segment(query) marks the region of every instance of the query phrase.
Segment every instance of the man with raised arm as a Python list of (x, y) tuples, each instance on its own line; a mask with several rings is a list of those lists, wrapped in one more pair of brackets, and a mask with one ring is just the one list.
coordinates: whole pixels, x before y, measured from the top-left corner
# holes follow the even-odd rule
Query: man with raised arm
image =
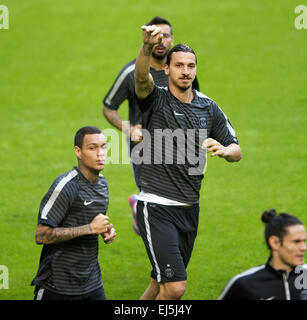
[[(135, 59), (125, 65), (120, 72), (103, 100), (103, 114), (109, 123), (126, 134), (129, 144), (129, 152), (130, 156), (133, 149), (142, 139), (142, 126), (147, 120), (146, 113), (142, 114), (139, 107), (138, 101), (135, 95), (134, 80)], [(154, 47), (152, 51), (150, 71), (156, 85), (163, 87), (168, 86), (168, 78), (164, 71), (164, 67), (167, 55), (173, 43), (173, 29), (170, 21), (160, 16), (156, 16), (147, 23), (147, 26), (154, 25), (158, 25), (162, 31), (163, 37), (161, 42)], [(136, 217), (136, 209), (137, 195), (134, 194), (129, 197), (129, 203), (131, 207), (134, 220), (133, 223), (133, 228), (139, 236), (139, 232)], [(129, 111), (129, 122), (123, 120), (120, 115), (118, 110), (124, 101), (128, 101)], [(138, 165), (132, 161), (132, 167), (136, 185), (140, 192), (140, 185), (139, 180), (142, 164)], [(192, 85), (194, 89), (199, 90), (199, 85), (196, 77)]]
[[(241, 152), (235, 132), (226, 116), (213, 100), (196, 90), (192, 89), (192, 83), (196, 75), (197, 60), (194, 51), (186, 45), (182, 44), (174, 46), (168, 54), (165, 67), (165, 72), (168, 76), (168, 88), (163, 88), (156, 86), (150, 73), (151, 56), (153, 48), (162, 41), (162, 32), (158, 26), (142, 26), (142, 33), (143, 43), (136, 60), (135, 69), (135, 91), (142, 112), (146, 112), (149, 120), (143, 125), (148, 135), (143, 132), (144, 145), (151, 145), (149, 158), (152, 160), (143, 163), (140, 178), (141, 191), (137, 205), (137, 217), (140, 230), (152, 267), (150, 284), (140, 299), (180, 299), (185, 292), (187, 276), (186, 269), (191, 256), (198, 226), (199, 204), (199, 193), (203, 176), (203, 171), (207, 152), (225, 159), (230, 162), (239, 161), (241, 157)], [(161, 138), (161, 132), (168, 132), (164, 135), (165, 143), (157, 143), (157, 137)]]

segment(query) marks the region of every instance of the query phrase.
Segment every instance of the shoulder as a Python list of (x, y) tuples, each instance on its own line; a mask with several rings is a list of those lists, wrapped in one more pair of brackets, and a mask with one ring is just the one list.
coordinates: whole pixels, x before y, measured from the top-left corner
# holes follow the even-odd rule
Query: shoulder
[(210, 101), (214, 101), (213, 100), (203, 93), (197, 90), (194, 90), (194, 91), (199, 98), (205, 99)]
[(78, 183), (76, 183), (78, 175), (78, 171), (74, 167), (74, 169), (68, 172), (62, 174), (57, 177), (53, 182), (47, 193), (46, 193), (41, 202), (40, 210), (41, 214), (41, 219), (46, 220), (48, 215), (49, 215), (50, 211), (57, 211), (58, 213), (59, 208), (66, 208), (72, 202), (76, 195), (78, 190)]
[(207, 105), (212, 105), (216, 104), (213, 99), (212, 99), (203, 93), (197, 90), (194, 90), (194, 92), (196, 96), (196, 98), (200, 101), (201, 101)]
[(261, 272), (265, 270), (266, 265), (264, 264), (254, 267), (251, 268), (239, 274), (232, 278), (233, 281), (243, 280), (245, 279), (249, 279), (258, 276)]
[(133, 60), (131, 61), (124, 66), (121, 70), (120, 74), (129, 75), (129, 74), (133, 74), (135, 69), (135, 64), (136, 60)]
[(218, 118), (222, 117), (224, 120), (224, 117), (227, 121), (228, 119), (224, 112), (223, 111), (214, 100), (204, 94), (203, 93), (196, 90), (195, 90), (198, 100), (199, 104), (210, 107), (209, 108), (209, 110), (214, 118)]
[(99, 173), (98, 179), (98, 183), (101, 185), (104, 185), (108, 187), (108, 183), (106, 179), (103, 175), (104, 174)]
[(194, 95), (195, 95), (194, 99), (199, 106), (204, 107), (214, 108), (216, 104), (212, 99), (203, 93), (199, 91), (194, 89)]
[(62, 184), (60, 185), (65, 186), (67, 183), (76, 181), (76, 179), (75, 179), (78, 175), (79, 174), (77, 170), (74, 167), (73, 169), (60, 175), (55, 179), (54, 183), (58, 184)]
[(53, 191), (53, 193), (58, 194), (63, 191), (75, 189), (77, 187), (78, 183), (78, 177), (79, 173), (78, 172), (75, 168), (71, 170), (58, 176), (54, 181), (51, 188)]
[(126, 64), (120, 71), (116, 79), (115, 83), (125, 83), (125, 81), (130, 80), (128, 81), (133, 80), (134, 76), (135, 64), (135, 60), (133, 60)]
[(161, 87), (154, 84), (153, 90), (150, 92), (148, 96), (143, 99), (139, 98), (138, 99), (139, 103), (143, 103), (154, 102), (162, 96), (166, 96), (167, 95), (172, 96), (169, 91), (167, 87)]
[(219, 299), (223, 299), (231, 290), (242, 290), (242, 288), (247, 287), (264, 272), (265, 272), (266, 265), (264, 264), (249, 269), (237, 275), (230, 279), (223, 291)]
[(170, 92), (168, 88), (169, 87), (165, 87), (159, 86), (155, 84), (154, 87), (154, 88), (151, 94), (153, 96), (156, 103), (160, 104), (163, 102), (169, 101), (171, 99), (177, 100), (176, 99)]

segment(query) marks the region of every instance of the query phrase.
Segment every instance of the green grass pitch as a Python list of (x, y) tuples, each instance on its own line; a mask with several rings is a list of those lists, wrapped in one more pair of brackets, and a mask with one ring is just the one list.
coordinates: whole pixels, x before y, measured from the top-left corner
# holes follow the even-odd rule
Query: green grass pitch
[[(33, 288), (30, 283), (37, 270), (41, 248), (33, 242), (40, 200), (52, 182), (58, 175), (71, 169), (76, 163), (73, 151), (73, 134), (83, 125), (95, 125), (105, 129), (110, 127), (101, 114), (101, 101), (123, 65), (135, 57), (141, 43), (140, 26), (156, 15), (164, 16), (173, 23), (175, 43), (185, 42), (196, 50), (198, 58), (198, 75), (201, 91), (216, 101), (230, 119), (237, 133), (243, 152), (243, 159), (239, 163), (231, 164), (221, 159), (209, 159), (200, 199), (201, 212), (198, 236), (188, 270), (188, 284), (184, 299), (216, 299), (228, 280), (239, 272), (266, 261), (268, 254), (264, 241), (260, 215), (265, 209), (272, 208), (297, 215), (307, 224), (306, 199), (307, 175), (306, 155), (307, 113), (306, 67), (307, 29), (295, 29), (295, 7), (303, 2), (294, 0), (250, 1), (239, 0), (143, 1), (58, 0), (38, 1), (0, 0), (9, 10), (9, 29), (0, 29), (0, 178), (0, 264), (9, 267), (9, 289), (0, 289), (0, 300), (33, 300)], [(110, 204), (108, 214), (118, 233), (116, 241), (108, 247), (101, 242), (99, 258), (107, 299), (138, 299), (148, 284), (151, 270), (141, 238), (135, 235), (132, 226), (132, 217), (127, 199), (136, 190), (130, 165), (109, 164), (104, 171), (110, 187)], [(120, 108), (121, 115), (127, 119), (127, 103)]]

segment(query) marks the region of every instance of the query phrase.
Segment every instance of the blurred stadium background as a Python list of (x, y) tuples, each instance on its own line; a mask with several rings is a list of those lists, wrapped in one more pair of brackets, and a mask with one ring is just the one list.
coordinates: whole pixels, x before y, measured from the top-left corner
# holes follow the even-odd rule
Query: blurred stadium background
[[(135, 57), (141, 43), (140, 26), (156, 15), (163, 16), (173, 24), (175, 43), (183, 42), (194, 48), (198, 56), (198, 75), (201, 91), (216, 101), (229, 117), (236, 130), (243, 152), (243, 160), (237, 164), (230, 164), (221, 159), (210, 159), (200, 198), (201, 213), (198, 237), (188, 270), (188, 285), (184, 299), (216, 299), (226, 283), (232, 276), (252, 266), (264, 263), (268, 256), (259, 215), (266, 209), (271, 208), (297, 215), (306, 223), (307, 149), (306, 137), (307, 71), (307, 30), (296, 30), (294, 23), (296, 16), (294, 10), (302, 1), (295, 0), (249, 1), (240, 0), (142, 1), (116, 0), (112, 1), (50, 0), (0, 0), (9, 10), (9, 30), (0, 29), (0, 178), (0, 265), (7, 265), (9, 272), (9, 289), (0, 289), (0, 300), (33, 299), (33, 288), (29, 285), (37, 270), (41, 248), (34, 243), (34, 234), (40, 200), (56, 176), (71, 169), (76, 163), (73, 151), (73, 135), (83, 125), (95, 125), (105, 129), (109, 127), (101, 112), (101, 101), (123, 65)], [(138, 299), (149, 282), (150, 267), (141, 238), (136, 236), (132, 228), (132, 217), (127, 199), (136, 190), (130, 165), (109, 164), (104, 171), (110, 187), (110, 204), (108, 214), (118, 233), (116, 241), (110, 247), (101, 243), (99, 258), (107, 299)], [(127, 119), (127, 103), (120, 108), (121, 115)]]

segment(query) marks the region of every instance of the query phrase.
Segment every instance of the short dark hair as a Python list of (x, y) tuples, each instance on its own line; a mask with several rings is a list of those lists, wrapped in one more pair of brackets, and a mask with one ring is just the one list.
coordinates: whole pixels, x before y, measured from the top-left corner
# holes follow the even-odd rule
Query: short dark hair
[(167, 20), (159, 16), (155, 16), (157, 17), (154, 17), (151, 21), (147, 23), (147, 26), (162, 24), (166, 24), (166, 25), (170, 26), (171, 32), (172, 35), (173, 33), (173, 31), (171, 23)]
[(84, 137), (85, 135), (90, 134), (99, 134), (103, 132), (98, 128), (94, 126), (86, 126), (81, 128), (76, 132), (74, 140), (74, 145), (80, 147), (78, 148), (82, 148)]
[(184, 44), (177, 44), (170, 50), (167, 56), (166, 64), (169, 65), (170, 65), (170, 63), (171, 57), (174, 52), (189, 52), (193, 54), (194, 54), (196, 63), (197, 65), (197, 58), (195, 53), (193, 49), (188, 46)]
[(270, 209), (262, 213), (261, 219), (266, 225), (264, 235), (265, 233), (265, 239), (268, 247), (271, 251), (271, 248), (268, 241), (271, 236), (274, 235), (280, 238), (280, 239), (282, 243), (283, 238), (287, 233), (287, 227), (294, 225), (303, 225), (302, 221), (297, 218), (297, 217), (287, 213), (280, 213), (278, 216), (275, 209)]

